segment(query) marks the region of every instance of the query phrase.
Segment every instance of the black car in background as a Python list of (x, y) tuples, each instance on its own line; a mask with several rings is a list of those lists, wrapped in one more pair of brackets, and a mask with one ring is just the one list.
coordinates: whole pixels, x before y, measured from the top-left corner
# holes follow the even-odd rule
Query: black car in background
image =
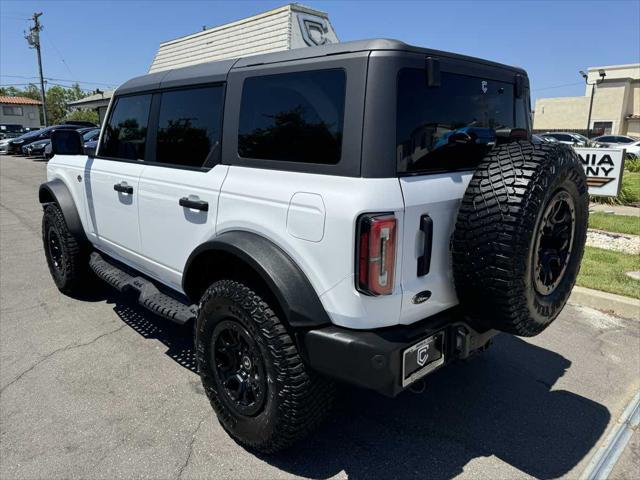
[(19, 124), (0, 124), (0, 140), (14, 138), (23, 135), (28, 132), (34, 130), (33, 128), (24, 127)]
[(8, 154), (21, 154), (23, 151), (23, 147), (35, 142), (47, 139), (50, 139), (51, 133), (56, 129), (74, 129), (79, 130), (85, 128), (97, 128), (96, 125), (86, 122), (65, 122), (67, 123), (47, 127), (37, 131), (25, 134), (10, 141), (8, 145)]

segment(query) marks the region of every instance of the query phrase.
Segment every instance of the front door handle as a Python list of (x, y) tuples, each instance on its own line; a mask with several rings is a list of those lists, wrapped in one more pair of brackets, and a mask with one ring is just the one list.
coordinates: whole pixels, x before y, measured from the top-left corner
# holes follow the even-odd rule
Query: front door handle
[(183, 197), (179, 199), (179, 204), (180, 206), (203, 211), (208, 211), (208, 202), (196, 198)]
[(132, 194), (133, 194), (133, 187), (128, 185), (125, 181), (113, 185), (114, 190), (121, 193)]

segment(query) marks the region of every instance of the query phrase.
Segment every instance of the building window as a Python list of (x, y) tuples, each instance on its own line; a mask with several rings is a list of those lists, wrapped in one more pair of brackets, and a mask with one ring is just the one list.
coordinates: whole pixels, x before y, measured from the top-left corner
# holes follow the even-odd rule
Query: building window
[(23, 110), (21, 106), (4, 106), (2, 107), (3, 111), (3, 114), (7, 116), (22, 116), (23, 114)]
[(323, 164), (335, 164), (339, 162), (341, 154), (345, 100), (346, 76), (344, 70), (317, 70), (249, 78), (245, 80), (242, 95), (238, 143), (238, 152), (241, 157), (247, 158)]
[(595, 122), (594, 121), (593, 126), (594, 133), (596, 133), (599, 135), (607, 135), (612, 133), (612, 122)]

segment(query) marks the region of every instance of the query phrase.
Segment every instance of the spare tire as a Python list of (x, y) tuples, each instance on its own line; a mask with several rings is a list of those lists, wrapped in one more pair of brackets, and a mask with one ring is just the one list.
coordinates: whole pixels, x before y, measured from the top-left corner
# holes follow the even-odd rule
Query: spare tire
[(454, 279), (459, 301), (466, 315), (477, 324), (522, 336), (533, 336), (545, 329), (558, 315), (564, 306), (576, 281), (585, 245), (588, 216), (588, 194), (585, 174), (578, 156), (570, 147), (560, 144), (537, 144), (527, 141), (517, 141), (494, 148), (482, 161), (475, 171), (461, 203), (452, 240), (452, 255)]

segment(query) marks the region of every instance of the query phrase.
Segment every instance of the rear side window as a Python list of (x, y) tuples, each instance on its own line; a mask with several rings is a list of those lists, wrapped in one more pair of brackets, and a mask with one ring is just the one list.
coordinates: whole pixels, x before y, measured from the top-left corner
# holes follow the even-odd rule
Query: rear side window
[(147, 130), (151, 100), (150, 94), (121, 97), (117, 98), (113, 111), (105, 128), (102, 144), (99, 151), (100, 156), (133, 160), (143, 160), (145, 153)]
[[(421, 69), (402, 69), (399, 73), (397, 99), (396, 154), (399, 173), (435, 172), (473, 168), (496, 142), (496, 130), (511, 129), (517, 127), (514, 115), (514, 84), (456, 74), (441, 72), (441, 87), (427, 87), (425, 80), (425, 71)], [(517, 126), (521, 128), (527, 123), (521, 115)]]
[(342, 144), (346, 80), (345, 71), (337, 69), (290, 73), (248, 78), (244, 81), (241, 104), (238, 140), (238, 152), (241, 157), (247, 158), (325, 164), (336, 164), (340, 160)]
[(156, 157), (156, 162), (193, 167), (212, 166), (215, 162), (215, 157), (219, 152), (223, 96), (223, 88), (219, 86), (170, 91), (162, 93), (158, 125)]

